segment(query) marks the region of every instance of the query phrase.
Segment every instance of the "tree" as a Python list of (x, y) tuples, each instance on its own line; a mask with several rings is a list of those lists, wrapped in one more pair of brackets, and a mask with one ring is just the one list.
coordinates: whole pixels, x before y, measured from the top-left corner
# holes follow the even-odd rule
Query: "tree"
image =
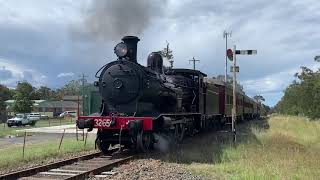
[(265, 99), (262, 95), (256, 95), (252, 98), (255, 100), (257, 101), (255, 102), (261, 103), (266, 100)]
[(5, 106), (5, 101), (11, 98), (12, 96), (10, 89), (5, 86), (0, 84), (0, 111), (3, 110), (5, 110), (6, 104)]
[(13, 106), (13, 110), (14, 112), (23, 113), (29, 113), (31, 112), (33, 103), (31, 99), (34, 93), (35, 89), (32, 85), (27, 82), (19, 82), (16, 88), (16, 93), (14, 97), (15, 102), (14, 102)]
[(61, 88), (57, 89), (54, 91), (52, 91), (52, 99), (59, 100), (60, 100), (64, 97), (63, 96), (69, 95), (70, 96), (78, 95), (77, 96), (81, 94), (81, 86), (82, 88), (81, 80), (71, 80)]
[(73, 80), (69, 81), (63, 88), (63, 92), (64, 90), (65, 95), (80, 95), (81, 85), (81, 81), (79, 80)]
[[(229, 75), (227, 75), (227, 80), (228, 84), (232, 84), (233, 80), (232, 81), (233, 78)], [(225, 81), (225, 75), (218, 75), (217, 78), (218, 79), (222, 81)]]
[[(307, 67), (302, 66), (300, 71), (293, 76), (296, 78), (292, 83), (292, 84), (287, 87), (284, 92), (284, 96), (281, 99), (276, 106), (276, 110), (280, 113), (294, 115), (304, 115), (314, 119), (316, 118), (320, 118), (320, 105), (319, 107), (320, 101), (320, 69), (314, 71)], [(319, 58), (315, 58), (315, 61), (320, 62)]]
[(54, 96), (55, 92), (49, 88), (45, 86), (41, 86), (40, 88), (36, 90), (36, 93), (39, 98), (40, 99), (47, 100), (54, 99)]
[[(228, 75), (227, 76), (227, 83), (229, 86), (233, 86), (233, 77), (232, 77)], [(242, 92), (244, 92), (243, 90), (243, 86), (238, 82), (240, 81), (237, 81), (236, 88), (238, 90)], [(223, 75), (218, 75), (216, 79), (220, 80), (224, 82), (225, 80), (225, 76)]]
[(174, 56), (173, 55), (173, 51), (169, 48), (169, 44), (167, 41), (167, 47), (165, 48), (161, 51), (159, 51), (159, 52), (163, 58), (166, 58), (170, 63), (171, 68), (173, 68), (173, 60)]

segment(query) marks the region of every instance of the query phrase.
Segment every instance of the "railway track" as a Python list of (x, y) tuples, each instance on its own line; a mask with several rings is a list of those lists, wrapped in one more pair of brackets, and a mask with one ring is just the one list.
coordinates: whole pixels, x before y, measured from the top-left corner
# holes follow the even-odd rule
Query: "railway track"
[(52, 180), (56, 179), (71, 180), (81, 180), (89, 178), (99, 179), (100, 178), (106, 178), (114, 173), (109, 171), (114, 167), (118, 166), (125, 163), (135, 157), (129, 153), (131, 152), (123, 152), (115, 156), (111, 155), (116, 151), (112, 150), (107, 155), (103, 155), (100, 153), (94, 153), (87, 155), (77, 157), (45, 165), (35, 167), (3, 175), (0, 176), (0, 180), (11, 180), (15, 179), (24, 180)]

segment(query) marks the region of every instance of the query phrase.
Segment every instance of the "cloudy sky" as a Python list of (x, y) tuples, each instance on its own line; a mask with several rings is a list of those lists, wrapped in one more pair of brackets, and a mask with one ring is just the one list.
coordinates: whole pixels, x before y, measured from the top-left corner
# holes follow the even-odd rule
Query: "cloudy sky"
[(37, 87), (44, 85), (54, 88), (58, 88), (70, 80), (79, 78), (80, 74), (85, 73), (90, 81), (94, 81), (94, 74), (100, 67), (116, 58), (113, 52), (113, 46), (120, 40), (123, 35), (138, 35), (141, 40), (138, 47), (138, 59), (141, 64), (145, 64), (147, 55), (153, 51), (161, 50), (166, 44), (166, 40), (170, 42), (170, 47), (174, 53), (174, 67), (192, 68), (192, 64), (187, 61), (193, 57), (202, 61), (195, 66), (210, 76), (224, 74), (224, 63), (225, 41), (223, 37), (223, 30), (233, 31), (229, 42), (230, 47), (236, 43), (238, 49), (258, 49), (258, 56), (237, 56), (240, 68), (239, 79), (248, 95), (262, 94), (266, 99), (266, 104), (273, 105), (280, 99), (286, 86), (293, 80), (293, 75), (302, 65), (314, 68), (319, 66), (313, 62), (313, 57), (320, 53), (320, 2), (316, 0), (281, 0), (275, 1), (259, 0), (255, 1), (247, 0), (206, 0), (201, 1), (191, 0), (169, 0), (165, 1), (157, 0), (140, 0), (135, 3), (131, 0), (111, 0), (107, 1), (75, 0), (58, 0), (54, 1), (44, 0), (12, 0), (8, 1), (0, 0), (0, 83), (13, 88), (19, 80), (27, 80)]

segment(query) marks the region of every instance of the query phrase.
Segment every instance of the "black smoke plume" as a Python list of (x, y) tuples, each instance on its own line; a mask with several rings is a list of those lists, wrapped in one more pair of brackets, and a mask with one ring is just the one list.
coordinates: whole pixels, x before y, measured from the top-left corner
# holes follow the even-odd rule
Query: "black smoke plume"
[(88, 10), (85, 14), (84, 19), (84, 31), (88, 33), (88, 35), (98, 40), (114, 40), (126, 35), (140, 35), (151, 23), (154, 18), (161, 16), (162, 13), (166, 4), (166, 1), (156, 0), (93, 0)]

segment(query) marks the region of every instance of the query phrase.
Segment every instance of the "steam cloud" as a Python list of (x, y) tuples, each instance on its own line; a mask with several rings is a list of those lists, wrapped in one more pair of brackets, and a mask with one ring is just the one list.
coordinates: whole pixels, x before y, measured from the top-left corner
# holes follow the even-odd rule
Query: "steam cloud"
[(84, 20), (84, 27), (88, 34), (98, 40), (114, 40), (119, 38), (125, 35), (138, 35), (142, 33), (150, 24), (154, 18), (161, 15), (163, 8), (167, 1), (153, 0), (154, 1), (148, 0), (93, 0), (91, 6), (89, 10), (85, 15)]
[(158, 151), (163, 153), (167, 153), (168, 152), (172, 149), (173, 145), (173, 142), (169, 139), (171, 138), (161, 134), (156, 134), (156, 133), (154, 134), (156, 141), (157, 139), (157, 143), (154, 144), (154, 148)]

